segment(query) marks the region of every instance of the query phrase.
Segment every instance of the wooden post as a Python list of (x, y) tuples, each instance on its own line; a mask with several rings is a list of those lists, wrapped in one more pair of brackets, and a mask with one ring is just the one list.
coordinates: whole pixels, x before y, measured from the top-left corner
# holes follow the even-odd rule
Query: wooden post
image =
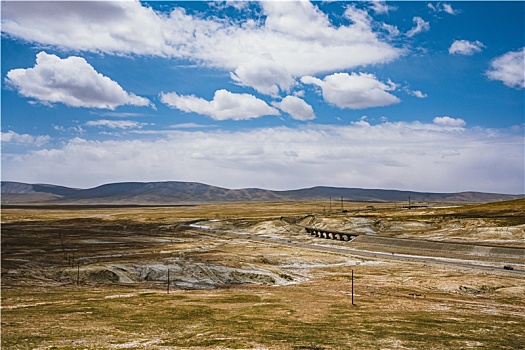
[(170, 271), (168, 268), (167, 273), (167, 294), (169, 294), (170, 288)]
[(351, 277), (352, 285), (352, 306), (356, 305), (354, 303), (354, 281), (353, 268), (352, 270), (352, 276), (351, 274), (352, 278)]
[(79, 281), (80, 276), (79, 272), (80, 264), (79, 262), (77, 265), (77, 285), (78, 287), (80, 282)]

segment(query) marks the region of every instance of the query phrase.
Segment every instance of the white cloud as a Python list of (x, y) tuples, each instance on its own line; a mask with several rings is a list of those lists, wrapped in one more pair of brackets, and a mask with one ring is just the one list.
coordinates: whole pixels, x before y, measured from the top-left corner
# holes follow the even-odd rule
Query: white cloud
[(436, 117), (433, 119), (433, 123), (442, 126), (459, 127), (463, 127), (467, 124), (466, 123), (463, 119), (459, 118), (452, 118), (448, 116), (445, 116), (441, 117)]
[(179, 124), (174, 124), (169, 126), (170, 128), (175, 129), (203, 129), (216, 127), (213, 125), (208, 125), (193, 123), (181, 123)]
[(489, 79), (502, 81), (507, 86), (512, 88), (521, 89), (525, 88), (525, 47), (519, 50), (508, 52), (503, 55), (496, 58), (491, 61), (490, 66), (491, 68), (486, 73)]
[(62, 103), (70, 106), (77, 107), (104, 108), (112, 110), (121, 105), (150, 106), (151, 102), (149, 100), (124, 91), (118, 83), (99, 73), (83, 58), (74, 56), (62, 59), (55, 55), (39, 52), (36, 57), (36, 65), (32, 68), (10, 70), (7, 74), (6, 82), (16, 88), (21, 95), (36, 99), (43, 103)]
[(398, 98), (386, 91), (392, 91), (396, 89), (396, 85), (392, 82), (385, 83), (378, 81), (375, 75), (364, 73), (354, 73), (350, 74), (344, 73), (335, 73), (324, 78), (324, 80), (309, 76), (306, 76), (300, 79), (305, 84), (313, 84), (320, 87), (325, 101), (340, 108), (359, 109), (385, 106), (401, 102)]
[(412, 190), (446, 192), (471, 190), (492, 192), (523, 193), (524, 163), (524, 149), (523, 129), (512, 131), (476, 128), (471, 129), (452, 127), (445, 123), (387, 123), (372, 125), (363, 120), (358, 125), (336, 126), (311, 125), (294, 129), (283, 127), (230, 132), (220, 131), (194, 131), (174, 130), (160, 139), (105, 141), (97, 141), (75, 138), (57, 148), (50, 148), (16, 156), (3, 154), (2, 169), (3, 178), (26, 182), (45, 182), (80, 187), (89, 187), (109, 182), (126, 181), (154, 181), (167, 180), (196, 181), (230, 188), (257, 187), (272, 189), (288, 189), (322, 185), (352, 187), (408, 189)]
[(46, 135), (34, 136), (27, 134), (20, 134), (13, 131), (6, 132), (0, 132), (1, 138), (1, 143), (11, 144), (35, 146), (39, 147), (45, 144), (51, 140), (50, 136)]
[(372, 0), (370, 1), (369, 2), (370, 6), (375, 13), (378, 14), (388, 14), (389, 10), (394, 10), (397, 8), (396, 7), (388, 5), (386, 1), (384, 0)]
[(280, 90), (284, 91), (288, 91), (294, 82), (294, 78), (290, 74), (284, 67), (280, 67), (276, 64), (271, 62), (266, 62), (259, 60), (254, 60), (243, 64), (236, 69), (235, 73), (231, 73), (232, 79), (239, 83), (239, 84), (252, 87), (261, 93), (276, 96)]
[(92, 114), (108, 117), (128, 118), (133, 117), (143, 117), (148, 116), (148, 114), (135, 112), (103, 112), (101, 113), (97, 112)]
[(443, 3), (442, 6), (443, 11), (449, 14), (454, 15), (458, 14), (460, 12), (454, 9), (453, 9), (451, 5), (446, 3)]
[(430, 29), (430, 25), (429, 22), (424, 21), (421, 17), (414, 17), (413, 20), (416, 24), (415, 27), (408, 31), (406, 35), (409, 37), (412, 37), (422, 32), (428, 31)]
[(151, 55), (168, 55), (176, 53), (166, 43), (162, 24), (165, 19), (157, 14), (151, 9), (143, 6), (137, 1), (73, 1), (69, 2), (61, 1), (39, 1), (32, 3), (13, 1), (2, 3), (2, 31), (12, 36), (18, 37), (30, 42), (35, 42), (66, 49), (97, 52), (128, 53)]
[(472, 42), (465, 40), (457, 40), (452, 43), (452, 44), (449, 49), (449, 54), (474, 55), (473, 54), (483, 51), (482, 50), (485, 46), (479, 41)]
[(65, 133), (69, 133), (70, 135), (75, 134), (83, 134), (87, 131), (81, 127), (83, 126), (75, 126), (69, 127), (67, 128), (61, 125), (52, 125), (53, 130), (60, 131), (58, 132)]
[(239, 11), (245, 9), (249, 6), (249, 0), (227, 0), (223, 1), (219, 0), (215, 0), (215, 1), (209, 3), (209, 6), (214, 6), (218, 9), (221, 10), (225, 8), (230, 7), (234, 8)]
[(307, 120), (312, 120), (316, 118), (315, 114), (312, 107), (302, 99), (298, 97), (294, 96), (287, 96), (280, 101), (282, 102), (277, 102), (271, 103), (276, 107), (289, 114), (293, 119), (306, 121)]
[(141, 128), (145, 125), (147, 124), (143, 123), (140, 123), (135, 121), (123, 120), (108, 120), (102, 119), (104, 120), (97, 120), (89, 121), (85, 123), (86, 126), (97, 127), (105, 127), (113, 129), (124, 129)]
[(264, 1), (257, 4), (262, 7), (263, 20), (204, 18), (187, 14), (183, 9), (176, 8), (170, 13), (158, 13), (136, 1), (118, 2), (109, 1), (91, 2), (38, 2), (28, 8), (27, 3), (11, 1), (2, 4), (2, 31), (8, 35), (45, 45), (50, 45), (64, 49), (119, 54), (133, 54), (180, 58), (232, 72), (232, 76), (239, 84), (253, 87), (258, 91), (275, 96), (277, 89), (287, 91), (296, 77), (343, 70), (371, 64), (388, 62), (398, 58), (402, 51), (380, 40), (372, 28), (370, 16), (363, 10), (348, 5), (344, 15), (352, 22), (348, 25), (334, 25), (316, 5), (307, 1)]
[(384, 23), (383, 22), (382, 27), (388, 34), (388, 36), (393, 37), (395, 37), (399, 35), (400, 33), (399, 29), (395, 26)]
[(410, 90), (407, 92), (411, 95), (422, 99), (428, 97), (427, 94), (424, 93), (418, 90)]
[(456, 15), (460, 13), (461, 11), (454, 9), (453, 9), (451, 5), (447, 3), (438, 3), (435, 7), (432, 3), (428, 3), (427, 6), (430, 9), (435, 12), (445, 12), (451, 15)]
[(188, 113), (192, 112), (208, 116), (216, 120), (243, 120), (261, 117), (267, 115), (279, 115), (278, 110), (270, 106), (264, 101), (249, 94), (238, 94), (222, 89), (215, 92), (213, 100), (209, 101), (192, 95), (188, 96), (179, 95), (175, 92), (169, 93), (162, 93), (160, 97), (162, 102), (173, 108), (176, 108)]

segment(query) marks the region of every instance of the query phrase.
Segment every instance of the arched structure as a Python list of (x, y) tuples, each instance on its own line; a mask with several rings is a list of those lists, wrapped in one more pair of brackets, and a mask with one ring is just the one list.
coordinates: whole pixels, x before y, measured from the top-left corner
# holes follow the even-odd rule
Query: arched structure
[(305, 227), (305, 230), (311, 235), (317, 237), (326, 239), (330, 239), (344, 241), (349, 241), (358, 236), (359, 234), (354, 233), (344, 232), (329, 230), (322, 229), (310, 227)]

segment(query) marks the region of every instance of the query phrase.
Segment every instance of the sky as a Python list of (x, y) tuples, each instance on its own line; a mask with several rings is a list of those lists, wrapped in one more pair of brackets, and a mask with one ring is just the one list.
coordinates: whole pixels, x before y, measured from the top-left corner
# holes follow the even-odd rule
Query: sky
[(444, 192), (474, 191), (516, 194), (525, 194), (524, 98), (525, 78), (525, 1), (440, 2), (330, 1), (178, 1), (96, 1), (50, 2), (2, 1), (1, 6), (1, 170), (2, 180), (88, 188), (111, 182), (189, 181), (230, 188), (259, 188), (279, 190), (326, 186)]

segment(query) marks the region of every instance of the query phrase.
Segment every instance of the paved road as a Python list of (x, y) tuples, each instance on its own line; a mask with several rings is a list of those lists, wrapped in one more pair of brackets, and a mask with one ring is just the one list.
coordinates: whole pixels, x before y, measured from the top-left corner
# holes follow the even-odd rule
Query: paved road
[[(525, 275), (525, 269), (504, 270), (502, 267), (491, 265), (482, 264), (471, 260), (451, 259), (403, 254), (394, 254), (390, 253), (369, 251), (347, 247), (338, 247), (322, 245), (293, 241), (289, 239), (268, 237), (263, 237), (246, 233), (240, 233), (236, 232), (212, 229), (205, 226), (197, 225), (195, 221), (190, 224), (181, 224), (180, 227), (196, 230), (209, 234), (215, 234), (237, 238), (246, 239), (273, 244), (286, 245), (321, 251), (326, 251), (344, 254), (350, 254), (360, 256), (365, 256), (395, 260), (414, 261), (428, 263), (433, 263), (449, 265), (460, 267), (484, 269), (493, 271), (519, 275)], [(350, 242), (340, 242), (347, 245)]]

